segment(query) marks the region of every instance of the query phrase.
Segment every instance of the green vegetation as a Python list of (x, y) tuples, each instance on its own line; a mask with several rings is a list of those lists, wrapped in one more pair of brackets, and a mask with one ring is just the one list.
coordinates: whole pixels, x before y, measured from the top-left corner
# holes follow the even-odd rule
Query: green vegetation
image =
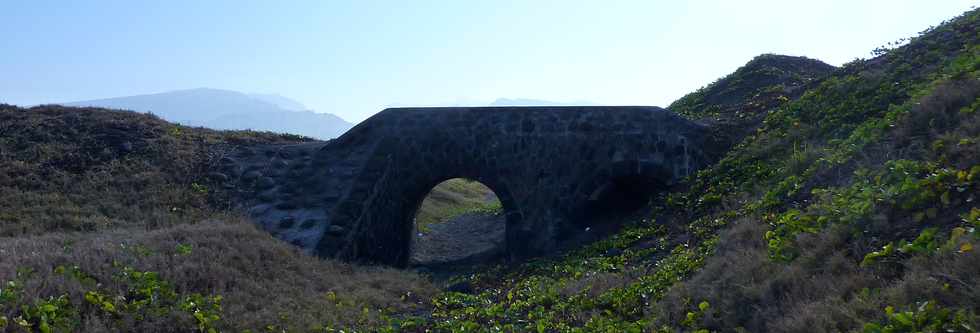
[(870, 323), (864, 327), (863, 332), (868, 333), (909, 332), (945, 332), (974, 331), (968, 318), (970, 314), (964, 310), (960, 310), (954, 313), (948, 309), (937, 308), (935, 301), (928, 301), (917, 304), (909, 310), (896, 312), (894, 308), (890, 306), (885, 308), (887, 320), (884, 324)]
[[(471, 284), (475, 293), (435, 292), (423, 278), (403, 272), (347, 265), (304, 257), (244, 223), (135, 223), (143, 229), (114, 229), (96, 233), (64, 233), (59, 230), (91, 230), (81, 222), (57, 224), (58, 219), (27, 208), (51, 202), (18, 200), (0, 226), (13, 235), (48, 234), (0, 240), (0, 329), (63, 330), (162, 330), (162, 323), (175, 323), (184, 330), (322, 331), (443, 332), (976, 332), (980, 324), (976, 304), (980, 304), (980, 251), (975, 250), (980, 224), (980, 62), (980, 10), (974, 10), (921, 34), (899, 49), (877, 50), (878, 58), (855, 61), (831, 72), (814, 62), (762, 55), (729, 76), (672, 104), (672, 111), (717, 125), (720, 142), (733, 146), (721, 160), (659, 197), (652, 217), (631, 222), (618, 234), (567, 253), (512, 266), (492, 266), (450, 282)], [(158, 205), (192, 211), (166, 222), (206, 216), (220, 197), (194, 167), (179, 169), (181, 193)], [(9, 197), (28, 190), (38, 174), (28, 168), (16, 169), (20, 160), (43, 166), (101, 165), (93, 157), (62, 164), (36, 158), (49, 150), (28, 147), (29, 137), (21, 145), (6, 143), (1, 153), (22, 156), (2, 167), (15, 170), (3, 189), (18, 188)], [(196, 130), (161, 125), (158, 136), (183, 137)], [(454, 211), (431, 204), (425, 215), (435, 219), (453, 215)], [(97, 202), (76, 206), (117, 219), (125, 213), (99, 210)], [(146, 232), (147, 226), (179, 224)], [(58, 192), (52, 188), (36, 190), (37, 195)], [(99, 190), (108, 184), (85, 183)]]

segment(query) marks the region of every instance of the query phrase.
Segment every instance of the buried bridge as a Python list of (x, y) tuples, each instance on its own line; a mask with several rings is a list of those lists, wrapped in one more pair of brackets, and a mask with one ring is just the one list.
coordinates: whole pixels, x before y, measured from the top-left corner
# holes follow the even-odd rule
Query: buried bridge
[(581, 225), (598, 211), (615, 208), (618, 201), (631, 200), (631, 195), (669, 185), (705, 166), (712, 157), (705, 151), (706, 128), (657, 107), (473, 107), (385, 109), (332, 141), (244, 150), (226, 161), (225, 169), (249, 192), (250, 216), (267, 231), (314, 254), (329, 257), (404, 266), (409, 262), (415, 214), (427, 193), (440, 182), (453, 178), (467, 178), (479, 181), (494, 191), (501, 201), (506, 222), (505, 243), (507, 256), (515, 259), (552, 252), (561, 241), (582, 230)]

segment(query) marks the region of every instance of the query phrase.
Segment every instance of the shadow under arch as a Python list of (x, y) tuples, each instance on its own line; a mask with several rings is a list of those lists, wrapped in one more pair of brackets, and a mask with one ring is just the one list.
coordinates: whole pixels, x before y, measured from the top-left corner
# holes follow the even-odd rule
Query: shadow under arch
[(578, 219), (574, 221), (576, 225), (592, 227), (597, 220), (619, 217), (633, 213), (649, 206), (650, 199), (673, 184), (673, 176), (671, 170), (660, 163), (636, 160), (626, 160), (613, 163), (607, 168), (600, 169), (587, 180), (582, 182), (579, 190), (584, 200), (577, 210)]

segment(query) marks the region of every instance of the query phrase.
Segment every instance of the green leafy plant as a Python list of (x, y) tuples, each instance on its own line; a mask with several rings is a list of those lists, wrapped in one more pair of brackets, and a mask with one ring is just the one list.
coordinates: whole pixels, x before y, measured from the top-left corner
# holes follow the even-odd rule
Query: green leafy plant
[(184, 256), (189, 255), (193, 252), (193, 247), (189, 244), (184, 244), (178, 243), (175, 248), (176, 253), (179, 255)]
[(30, 331), (35, 328), (42, 333), (49, 333), (53, 331), (64, 332), (70, 331), (77, 326), (79, 320), (77, 311), (71, 305), (67, 295), (62, 295), (58, 297), (51, 297), (47, 299), (35, 301), (32, 305), (23, 305), (19, 316), (13, 319), (23, 329)]
[(885, 307), (885, 321), (881, 323), (870, 323), (864, 325), (863, 333), (933, 332), (976, 332), (975, 328), (970, 326), (967, 310), (961, 309), (956, 311), (938, 306), (935, 301), (923, 301), (905, 311), (897, 311), (891, 306)]
[(693, 331), (698, 332), (704, 331), (707, 332), (706, 330), (699, 329), (700, 322), (705, 315), (705, 312), (710, 309), (710, 305), (707, 301), (703, 301), (698, 304), (696, 310), (687, 312), (684, 319), (681, 324), (689, 328)]
[(217, 332), (217, 325), (220, 323), (222, 310), (221, 306), (222, 296), (205, 296), (195, 293), (185, 296), (178, 304), (179, 308), (184, 311), (191, 314), (197, 323), (197, 327), (200, 332), (214, 333)]

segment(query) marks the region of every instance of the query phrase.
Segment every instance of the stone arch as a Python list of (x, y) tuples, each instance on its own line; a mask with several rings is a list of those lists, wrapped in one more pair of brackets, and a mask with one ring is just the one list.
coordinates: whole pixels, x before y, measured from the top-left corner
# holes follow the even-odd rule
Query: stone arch
[[(458, 178), (472, 179), (485, 185), (495, 193), (503, 206), (506, 222), (505, 251), (511, 256), (510, 245), (523, 236), (519, 231), (524, 222), (523, 206), (515, 198), (508, 184), (500, 171), (487, 165), (486, 161), (457, 150), (444, 164), (437, 163), (425, 173), (413, 168), (382, 168), (392, 173), (379, 176), (362, 176), (353, 187), (371, 188), (375, 196), (368, 198), (356, 206), (359, 212), (351, 215), (355, 228), (346, 242), (346, 246), (339, 250), (341, 257), (370, 262), (376, 262), (404, 268), (409, 262), (411, 251), (412, 232), (414, 225), (414, 218), (425, 196), (438, 184), (449, 179)], [(396, 153), (379, 162), (387, 166), (409, 164), (413, 162), (400, 160), (407, 157)], [(418, 156), (413, 156), (410, 161), (426, 160)], [(347, 201), (361, 200), (352, 198)]]
[[(574, 221), (580, 218), (592, 195), (605, 184), (621, 179), (651, 180), (667, 186), (707, 165), (713, 158), (707, 128), (656, 107), (630, 106), (622, 107), (520, 107), (398, 108), (384, 110), (354, 127), (338, 139), (322, 144), (309, 144), (252, 153), (253, 169), (263, 171), (256, 205), (249, 212), (254, 220), (272, 233), (319, 256), (406, 266), (410, 255), (412, 219), (423, 197), (439, 182), (455, 177), (470, 178), (489, 186), (501, 199), (507, 215), (506, 250), (511, 258), (529, 257), (554, 251), (563, 233), (576, 231)], [(283, 224), (279, 222), (291, 216), (304, 223)], [(281, 156), (271, 162), (268, 156)]]

